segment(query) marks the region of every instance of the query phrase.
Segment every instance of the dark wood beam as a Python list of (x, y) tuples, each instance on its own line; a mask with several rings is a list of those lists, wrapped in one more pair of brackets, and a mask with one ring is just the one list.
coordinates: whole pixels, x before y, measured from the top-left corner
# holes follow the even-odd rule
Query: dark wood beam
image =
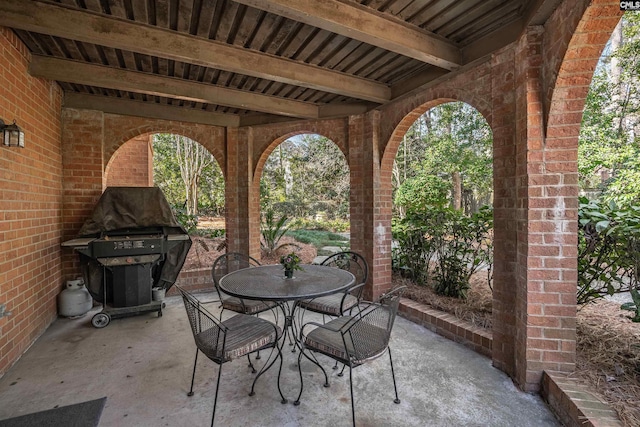
[(449, 70), (458, 68), (462, 63), (462, 57), (460, 51), (456, 45), (436, 35), (356, 3), (349, 3), (332, 0), (297, 1), (285, 0), (235, 0), (236, 2), (287, 17), (294, 20), (370, 44), (409, 57)]
[(339, 72), (207, 39), (130, 21), (105, 16), (88, 11), (82, 11), (55, 4), (21, 0), (1, 0), (0, 5), (0, 26), (4, 26), (29, 31), (145, 54), (280, 82), (300, 86), (379, 103), (390, 101), (390, 88), (384, 84)]
[(108, 67), (61, 59), (33, 55), (29, 70), (30, 74), (34, 76), (53, 80), (111, 89), (128, 91), (204, 103), (208, 103), (236, 108), (294, 117), (309, 118), (318, 118), (318, 107), (313, 104), (258, 94), (175, 78)]
[(95, 110), (107, 113), (149, 118), (153, 119), (170, 120), (210, 125), (214, 126), (237, 127), (241, 124), (239, 115), (214, 113), (195, 109), (162, 105), (150, 102), (145, 102), (119, 98), (85, 94), (75, 93), (65, 93), (64, 100), (64, 107), (69, 108)]

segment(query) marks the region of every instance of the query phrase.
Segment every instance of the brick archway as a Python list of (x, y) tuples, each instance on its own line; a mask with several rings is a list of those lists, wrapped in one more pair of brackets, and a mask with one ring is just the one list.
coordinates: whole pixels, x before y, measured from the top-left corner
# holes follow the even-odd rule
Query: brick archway
[[(160, 133), (166, 133), (183, 136), (193, 140), (200, 144), (200, 142), (188, 136), (169, 131), (155, 131), (153, 132), (146, 132), (121, 143), (108, 160), (104, 172), (104, 187), (111, 186), (153, 186), (153, 156), (152, 141), (153, 135)], [(217, 158), (215, 153), (211, 153), (221, 170), (223, 171), (219, 158)]]
[(337, 143), (327, 136), (315, 131), (307, 130), (300, 130), (298, 131), (290, 132), (273, 140), (259, 155), (253, 171), (253, 180), (252, 185), (257, 186), (258, 191), (259, 189), (260, 181), (265, 164), (268, 158), (278, 145), (295, 136), (308, 134), (319, 135), (330, 141), (339, 148), (342, 153), (347, 164), (349, 164), (346, 149), (346, 147), (342, 144)]
[[(124, 144), (137, 138), (149, 136), (160, 133), (164, 133), (180, 135), (191, 139), (197, 142), (203, 146), (213, 155), (224, 174), (225, 157), (223, 148), (225, 140), (223, 130), (221, 127), (219, 135), (212, 134), (209, 129), (182, 122), (167, 122), (151, 120), (152, 123), (146, 123), (141, 126), (137, 124), (129, 128), (125, 127), (119, 127), (117, 123), (113, 123), (111, 129), (114, 133), (109, 137), (110, 143), (105, 136), (105, 151), (104, 155), (105, 171), (105, 175), (107, 174), (113, 158), (115, 154)], [(122, 117), (120, 116), (115, 116), (114, 121)]]
[(260, 182), (264, 170), (264, 166), (268, 158), (278, 145), (295, 136), (298, 135), (310, 134), (319, 135), (330, 141), (339, 148), (344, 157), (345, 162), (349, 165), (348, 158), (345, 153), (346, 147), (342, 144), (337, 143), (327, 136), (312, 130), (306, 130), (302, 129), (287, 133), (277, 138), (265, 147), (259, 156), (254, 167), (251, 184), (251, 193), (253, 196), (251, 201), (250, 216), (251, 218), (255, 218), (252, 222), (257, 222), (259, 228), (260, 220)]

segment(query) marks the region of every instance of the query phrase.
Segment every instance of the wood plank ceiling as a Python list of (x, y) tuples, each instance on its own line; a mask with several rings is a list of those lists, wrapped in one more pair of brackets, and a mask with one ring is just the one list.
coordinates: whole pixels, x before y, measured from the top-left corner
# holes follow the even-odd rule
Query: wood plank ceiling
[(561, 0), (144, 0), (1, 0), (0, 5), (0, 25), (12, 28), (33, 54), (29, 72), (35, 76), (58, 81), (65, 93), (65, 106), (95, 109), (114, 113), (180, 120), (226, 126), (239, 126), (284, 120), (335, 117), (362, 113), (430, 83), (516, 40), (526, 26), (543, 24)]

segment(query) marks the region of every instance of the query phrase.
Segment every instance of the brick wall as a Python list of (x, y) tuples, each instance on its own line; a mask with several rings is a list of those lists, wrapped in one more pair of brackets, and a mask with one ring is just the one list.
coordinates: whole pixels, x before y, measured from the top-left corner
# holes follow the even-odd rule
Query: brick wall
[(123, 145), (116, 151), (106, 167), (105, 175), (107, 187), (116, 186), (145, 187), (149, 187), (153, 186), (153, 150), (152, 141), (153, 135), (149, 134), (135, 137)]
[(61, 185), (62, 168), (60, 138), (61, 132), (60, 113), (62, 94), (58, 84), (30, 77), (27, 72), (30, 55), (27, 49), (11, 30), (0, 27), (0, 116), (6, 123), (15, 120), (25, 133), (25, 148), (6, 148), (0, 144), (0, 254), (0, 304), (5, 304), (12, 315), (0, 319), (0, 376), (4, 375), (8, 369), (56, 317), (56, 296), (62, 288), (60, 253), (62, 192)]
[[(225, 129), (220, 127), (182, 122), (158, 120), (102, 113), (98, 111), (63, 108), (62, 112), (63, 128), (63, 161), (64, 169), (63, 220), (64, 240), (76, 237), (79, 230), (86, 219), (90, 214), (108, 182), (105, 164), (115, 165), (121, 148), (127, 151), (125, 147), (128, 142), (141, 136), (148, 139), (152, 133), (172, 133), (186, 136), (200, 143), (210, 151), (222, 166), (225, 161)], [(78, 276), (80, 272), (77, 255), (70, 249), (64, 249), (63, 258), (63, 276), (65, 280)]]

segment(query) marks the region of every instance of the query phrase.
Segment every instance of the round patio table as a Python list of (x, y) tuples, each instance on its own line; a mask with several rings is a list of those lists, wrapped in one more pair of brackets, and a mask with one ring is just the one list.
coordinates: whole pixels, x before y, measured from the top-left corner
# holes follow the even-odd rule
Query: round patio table
[(318, 265), (302, 265), (302, 270), (295, 270), (293, 278), (285, 278), (282, 265), (276, 264), (246, 268), (232, 272), (222, 277), (219, 283), (221, 290), (232, 296), (244, 299), (271, 301), (294, 301), (311, 299), (343, 291), (354, 285), (355, 279), (354, 275), (348, 271), (336, 268)]
[[(276, 264), (241, 269), (230, 273), (220, 279), (219, 286), (222, 291), (234, 297), (245, 299), (281, 302), (279, 306), (284, 314), (284, 333), (282, 338), (281, 351), (288, 335), (293, 353), (297, 348), (302, 349), (298, 340), (297, 327), (294, 321), (294, 317), (299, 301), (311, 299), (348, 290), (355, 282), (355, 277), (351, 272), (333, 267), (317, 265), (302, 265), (302, 270), (295, 270), (292, 278), (285, 278), (282, 265)], [(280, 383), (282, 364), (278, 373), (278, 388), (281, 393)], [(282, 404), (287, 403), (288, 399), (283, 399)], [(287, 302), (293, 301), (291, 307)]]

